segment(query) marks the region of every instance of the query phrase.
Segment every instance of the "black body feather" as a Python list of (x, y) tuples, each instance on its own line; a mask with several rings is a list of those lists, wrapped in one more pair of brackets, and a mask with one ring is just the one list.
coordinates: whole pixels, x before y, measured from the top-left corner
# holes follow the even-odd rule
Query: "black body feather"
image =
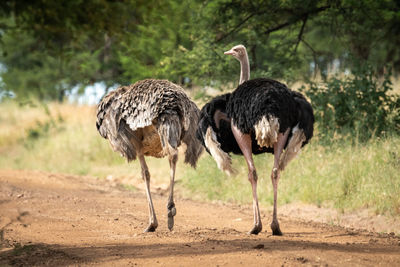
[[(278, 118), (280, 127), (279, 132), (284, 133), (288, 128), (292, 129), (298, 124), (300, 129), (304, 131), (306, 140), (302, 145), (306, 145), (313, 135), (313, 129), (314, 119), (312, 107), (302, 94), (288, 89), (286, 85), (270, 79), (259, 78), (244, 82), (232, 93), (228, 93), (214, 98), (201, 109), (200, 119), (196, 135), (199, 140), (205, 145), (204, 138), (208, 127), (211, 126), (215, 133), (223, 151), (228, 153), (241, 154), (242, 153), (232, 133), (230, 122), (223, 120), (220, 121), (220, 128), (218, 129), (214, 121), (214, 114), (218, 110), (227, 114), (227, 115), (239, 129), (243, 133), (250, 134), (252, 139), (252, 150), (253, 154), (267, 153), (273, 153), (273, 148), (260, 147), (255, 139), (254, 126), (264, 115), (268, 118), (271, 116)], [(288, 140), (289, 142), (292, 133), (290, 132)]]
[(296, 103), (293, 98), (290, 90), (285, 85), (273, 80), (260, 78), (247, 81), (242, 84), (233, 92), (227, 107), (227, 114), (242, 133), (249, 134), (257, 123), (264, 116), (268, 117), (273, 116), (279, 119), (279, 132), (285, 132), (288, 128), (292, 128), (298, 123), (297, 116)]
[[(216, 125), (213, 118), (216, 111), (219, 110), (224, 113), (226, 113), (226, 108), (232, 93), (228, 93), (223, 95), (216, 97), (204, 106), (201, 110), (200, 118), (198, 128), (196, 133), (196, 137), (202, 142), (208, 153), (209, 153), (204, 141), (204, 137), (206, 133), (208, 127), (211, 126), (213, 130), (216, 134), (218, 142), (221, 144), (221, 148), (225, 153), (243, 154), (235, 139), (231, 129), (231, 125), (229, 121), (221, 120), (218, 129)], [(257, 143), (254, 133), (252, 131), (251, 135), (252, 139), (252, 148), (253, 154), (258, 154), (268, 152), (273, 153), (273, 148), (260, 147)]]
[(297, 120), (299, 124), (299, 128), (303, 130), (305, 135), (306, 139), (302, 146), (303, 146), (309, 142), (313, 135), (313, 127), (315, 119), (314, 118), (313, 110), (311, 105), (301, 93), (295, 91), (291, 91), (292, 93), (293, 98), (297, 104), (296, 109), (298, 114), (297, 115)]

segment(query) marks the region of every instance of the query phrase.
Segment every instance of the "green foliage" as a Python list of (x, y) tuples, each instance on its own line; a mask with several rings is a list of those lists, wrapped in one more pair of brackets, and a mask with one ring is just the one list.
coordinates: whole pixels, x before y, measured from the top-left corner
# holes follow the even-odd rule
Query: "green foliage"
[(3, 84), (0, 88), (0, 91), (12, 91), (18, 99), (28, 99), (34, 97), (43, 100), (63, 100), (66, 93), (72, 90), (74, 86), (79, 86), (83, 87), (95, 81), (113, 79), (109, 84), (113, 84), (118, 80), (113, 77), (113, 72), (118, 66), (107, 69), (102, 58), (102, 50), (92, 52), (79, 50), (72, 50), (61, 52), (57, 55), (52, 55), (46, 51), (46, 45), (39, 42), (31, 36), (23, 32), (18, 31), (12, 33), (10, 32), (2, 38), (0, 60), (5, 68), (0, 71)]
[(117, 58), (118, 45), (125, 36), (126, 28), (134, 29), (137, 22), (134, 18), (139, 19), (136, 13), (135, 4), (140, 4), (141, 1), (132, 2), (128, 1), (124, 2), (100, 0), (88, 1), (49, 1), (45, 0), (29, 1), (21, 1), (7, 0), (0, 3), (0, 41), (0, 57), (1, 67), (0, 72), (2, 83), (0, 87), (0, 92), (13, 92), (18, 99), (28, 98), (33, 96), (42, 100), (63, 100), (64, 96), (76, 86), (81, 88), (77, 93), (82, 93), (84, 87), (95, 82), (102, 82), (108, 87), (121, 82), (121, 65)]
[[(217, 43), (238, 42), (244, 43), (248, 48), (253, 69), (261, 74), (266, 73), (273, 77), (277, 77), (292, 80), (300, 75), (308, 76), (310, 72), (326, 74), (333, 66), (334, 60), (338, 60), (340, 69), (353, 68), (355, 63), (360, 60), (369, 61), (377, 70), (382, 71), (386, 64), (393, 64), (397, 72), (400, 68), (400, 53), (398, 36), (400, 31), (400, 4), (395, 1), (358, 1), (354, 0), (320, 1), (279, 0), (275, 1), (236, 1), (211, 1), (208, 5), (212, 19), (208, 21), (208, 27), (214, 30), (213, 34)], [(314, 66), (310, 67), (311, 61)]]
[(391, 65), (397, 73), (400, 69), (400, 5), (397, 1), (316, 0), (232, 1), (219, 0), (205, 1), (186, 0), (158, 1), (129, 0), (119, 1), (95, 0), (63, 0), (54, 2), (49, 0), (5, 0), (0, 3), (0, 50), (1, 74), (0, 94), (12, 91), (19, 99), (33, 95), (41, 99), (61, 99), (76, 86), (81, 94), (89, 83), (102, 82), (108, 88), (116, 84), (128, 84), (144, 78), (163, 78), (189, 86), (206, 84), (216, 87), (236, 87), (239, 65), (233, 58), (222, 55), (224, 51), (239, 43), (246, 45), (250, 58), (252, 77), (267, 77), (284, 80), (289, 83), (318, 74), (325, 77), (331, 72), (355, 68), (358, 60), (369, 62), (378, 71), (377, 75), (381, 76), (386, 65)]
[(339, 133), (343, 135), (348, 134), (361, 140), (365, 140), (374, 136), (381, 136), (390, 132), (400, 132), (400, 97), (392, 93), (391, 73), (389, 72), (384, 76), (382, 80), (377, 79), (376, 73), (367, 64), (344, 78), (336, 77), (327, 78), (323, 83), (310, 83), (308, 89), (302, 89), (311, 100), (314, 110), (316, 120), (320, 129), (320, 135), (331, 138), (333, 133)]
[(81, 41), (82, 36), (89, 36), (92, 41), (98, 45), (102, 45), (102, 41), (105, 35), (112, 36), (118, 36), (123, 34), (127, 28), (134, 26), (139, 18), (135, 8), (136, 5), (143, 5), (144, 1), (119, 1), (97, 0), (61, 0), (57, 1), (47, 0), (3, 0), (0, 5), (0, 18), (8, 18), (0, 22), (0, 28), (3, 32), (18, 29), (30, 34), (39, 43), (45, 44), (49, 53), (56, 53), (65, 48), (77, 48), (83, 45)]
[(179, 66), (179, 51), (191, 47), (190, 32), (191, 24), (190, 26), (191, 19), (196, 9), (195, 1), (175, 1), (152, 1), (140, 7), (142, 19), (134, 32), (128, 32), (122, 42), (118, 56), (124, 70), (124, 77), (126, 81), (133, 82), (147, 78), (167, 78), (177, 83), (181, 83), (184, 73), (185, 65)]

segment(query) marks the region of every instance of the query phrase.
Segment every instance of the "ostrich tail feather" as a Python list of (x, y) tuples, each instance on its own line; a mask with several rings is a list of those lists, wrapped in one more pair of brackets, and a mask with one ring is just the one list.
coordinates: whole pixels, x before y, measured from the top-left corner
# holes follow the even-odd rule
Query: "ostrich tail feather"
[(231, 158), (228, 153), (224, 152), (221, 148), (220, 144), (217, 140), (215, 132), (213, 131), (211, 127), (208, 127), (204, 141), (207, 148), (210, 152), (210, 153), (216, 162), (219, 169), (220, 169), (229, 175), (235, 175), (237, 174), (237, 170), (235, 170), (232, 166), (232, 162)]

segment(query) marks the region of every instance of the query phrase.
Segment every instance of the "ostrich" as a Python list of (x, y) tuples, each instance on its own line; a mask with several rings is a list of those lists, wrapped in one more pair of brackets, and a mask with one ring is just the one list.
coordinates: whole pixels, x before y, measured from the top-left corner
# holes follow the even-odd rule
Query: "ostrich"
[(181, 87), (166, 80), (147, 79), (139, 81), (132, 85), (120, 87), (104, 96), (98, 105), (96, 126), (101, 136), (108, 139), (113, 150), (120, 153), (129, 161), (135, 160), (137, 156), (140, 161), (142, 176), (146, 184), (146, 192), (149, 209), (149, 225), (143, 232), (154, 232), (158, 225), (150, 191), (150, 174), (144, 156), (151, 156), (159, 158), (168, 156), (170, 167), (170, 179), (169, 196), (167, 205), (168, 223), (168, 228), (172, 230), (176, 213), (173, 195), (175, 172), (178, 155), (178, 148), (182, 142), (186, 144), (185, 162), (194, 167), (203, 149), (201, 143), (196, 139), (195, 134), (197, 125), (192, 122), (197, 122), (200, 112), (196, 105), (189, 99)]
[(234, 56), (240, 62), (241, 70), (239, 85), (235, 91), (215, 98), (208, 103), (202, 108), (199, 122), (199, 126), (196, 134), (208, 151), (217, 162), (218, 167), (229, 174), (234, 172), (231, 166), (231, 159), (228, 153), (241, 154), (245, 157), (248, 168), (248, 178), (252, 186), (253, 202), (254, 225), (249, 234), (258, 234), (262, 229), (257, 193), (257, 174), (251, 154), (270, 153), (274, 154), (274, 162), (271, 177), (274, 193), (273, 216), (271, 226), (273, 235), (282, 235), (277, 217), (277, 192), (280, 173), (287, 165), (300, 151), (301, 147), (308, 143), (312, 136), (314, 119), (312, 107), (302, 94), (288, 89), (286, 85), (274, 80), (262, 78), (250, 80), (250, 68), (246, 48), (242, 45), (238, 45), (223, 54)]

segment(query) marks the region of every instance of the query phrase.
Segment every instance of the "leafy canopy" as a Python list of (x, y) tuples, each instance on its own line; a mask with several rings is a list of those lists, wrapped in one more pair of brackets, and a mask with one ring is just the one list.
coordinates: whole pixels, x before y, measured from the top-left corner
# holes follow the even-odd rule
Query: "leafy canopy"
[(0, 90), (14, 92), (18, 98), (33, 95), (43, 99), (60, 99), (75, 86), (82, 88), (91, 83), (102, 82), (108, 87), (117, 84), (125, 84), (146, 78), (165, 78), (178, 83), (222, 85), (228, 82), (237, 84), (239, 69), (238, 63), (233, 58), (222, 55), (224, 51), (239, 43), (246, 45), (250, 57), (252, 77), (266, 76), (291, 82), (309, 78), (313, 75), (320, 74), (325, 78), (330, 72), (350, 70), (361, 64), (369, 63), (379, 76), (383, 74), (386, 66), (392, 67), (397, 74), (400, 68), (400, 2), (393, 0), (378, 1), (338, 0), (233, 0), (185, 1), (127, 0), (112, 1), (108, 0), (5, 0), (0, 2), (0, 74), (2, 79)]

